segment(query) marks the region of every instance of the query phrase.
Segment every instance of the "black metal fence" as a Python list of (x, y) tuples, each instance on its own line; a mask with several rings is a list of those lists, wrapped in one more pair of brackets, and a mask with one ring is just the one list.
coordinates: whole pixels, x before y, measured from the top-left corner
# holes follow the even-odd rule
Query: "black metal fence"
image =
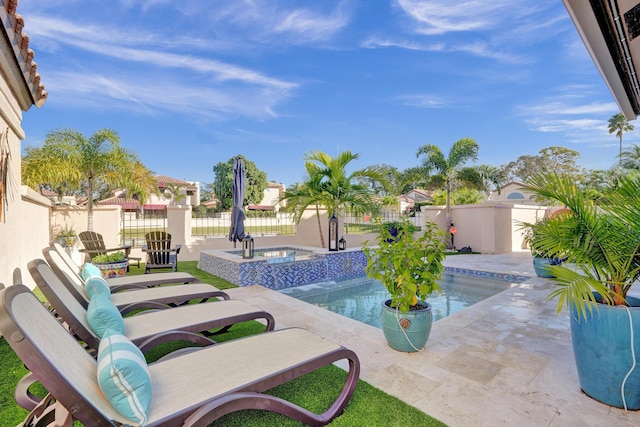
[[(295, 235), (297, 228), (291, 217), (291, 215), (272, 211), (248, 211), (244, 220), (245, 234), (249, 234), (255, 237), (269, 236)], [(198, 213), (194, 211), (192, 214), (192, 236), (209, 237), (223, 237), (228, 236), (230, 227), (231, 217), (230, 212), (208, 213)]]
[(374, 217), (374, 216), (361, 214), (357, 215), (349, 213), (345, 214), (344, 219), (344, 228), (345, 234), (355, 234), (374, 233), (378, 232), (382, 223), (385, 223), (399, 221), (404, 218), (408, 218), (413, 225), (420, 226), (422, 223), (422, 212), (419, 211), (410, 213), (410, 215), (393, 212), (384, 211)]
[(167, 231), (167, 209), (166, 208), (132, 212), (134, 211), (122, 211), (121, 232), (121, 243), (124, 245), (130, 245), (134, 247), (140, 247), (146, 244), (145, 237), (146, 233), (154, 231)]

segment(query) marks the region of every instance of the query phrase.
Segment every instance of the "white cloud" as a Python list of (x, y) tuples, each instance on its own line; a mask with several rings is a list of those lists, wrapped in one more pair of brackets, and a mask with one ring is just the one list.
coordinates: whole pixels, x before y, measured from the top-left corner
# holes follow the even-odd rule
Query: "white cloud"
[(330, 38), (348, 24), (348, 19), (339, 9), (328, 16), (319, 14), (308, 9), (297, 9), (285, 14), (273, 29), (277, 33), (288, 33), (299, 39), (301, 38), (306, 41), (312, 41), (325, 40)]
[(437, 96), (424, 94), (413, 94), (400, 96), (398, 98), (404, 105), (422, 108), (442, 108), (448, 106), (449, 103), (442, 98)]
[(49, 103), (60, 103), (78, 108), (87, 107), (108, 110), (114, 108), (128, 110), (143, 114), (152, 115), (164, 110), (180, 115), (207, 117), (220, 120), (231, 117), (243, 116), (260, 119), (276, 116), (275, 108), (288, 97), (283, 91), (234, 85), (214, 87), (204, 87), (170, 79), (165, 77), (161, 80), (151, 80), (143, 76), (109, 76), (70, 71), (47, 73), (47, 86), (56, 96), (50, 98)]
[(518, 0), (495, 0), (491, 1), (481, 0), (470, 0), (459, 2), (452, 2), (448, 0), (396, 0), (397, 5), (415, 21), (415, 31), (422, 34), (433, 35), (455, 32), (494, 29), (503, 21), (505, 16), (515, 14), (518, 8)]

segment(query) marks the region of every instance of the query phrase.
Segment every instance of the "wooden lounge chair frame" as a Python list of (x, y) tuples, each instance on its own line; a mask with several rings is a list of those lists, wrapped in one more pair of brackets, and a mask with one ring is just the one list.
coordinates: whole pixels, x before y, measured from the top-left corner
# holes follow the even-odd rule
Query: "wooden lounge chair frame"
[(154, 231), (145, 234), (146, 244), (142, 249), (147, 255), (147, 259), (145, 265), (145, 274), (149, 273), (151, 269), (165, 269), (170, 268), (172, 272), (177, 271), (177, 257), (180, 251), (182, 245), (177, 245), (172, 248), (171, 245), (171, 234), (163, 231)]
[[(205, 335), (211, 336), (226, 330), (231, 326), (245, 321), (261, 319), (266, 322), (265, 331), (274, 330), (275, 320), (271, 314), (256, 308), (243, 301), (236, 300), (221, 301), (187, 305), (169, 309), (146, 312), (133, 316), (124, 317), (124, 323), (128, 338), (144, 353), (167, 341), (184, 340), (203, 345), (215, 344), (216, 343)], [(67, 324), (70, 332), (81, 340), (92, 350), (98, 351), (99, 339), (89, 325), (86, 316), (86, 309), (77, 301), (44, 260), (37, 259), (28, 262), (28, 268), (35, 282), (59, 317)]]
[[(228, 294), (210, 285), (202, 283), (137, 288), (132, 289), (128, 288), (123, 292), (117, 292), (112, 288), (111, 300), (123, 315), (138, 309), (163, 309), (180, 306), (186, 303), (196, 301), (203, 302), (220, 298), (226, 300), (230, 299)], [(43, 254), (47, 262), (56, 275), (78, 302), (86, 309), (89, 303), (89, 299), (84, 290), (84, 282), (62, 259), (59, 253), (52, 248), (43, 248)]]
[[(354, 392), (359, 378), (360, 364), (354, 352), (302, 329), (290, 328), (238, 339), (159, 361), (148, 366), (153, 387), (147, 427), (168, 426), (205, 426), (229, 413), (245, 409), (259, 409), (280, 413), (312, 426), (324, 426), (341, 414)], [(48, 391), (55, 405), (54, 409), (39, 408), (40, 412), (50, 410), (62, 420), (71, 415), (88, 427), (99, 426), (114, 426), (128, 422), (105, 399), (98, 386), (96, 378), (96, 361), (64, 329), (24, 285), (14, 285), (0, 292), (0, 331), (13, 349), (37, 379)], [(322, 367), (343, 360), (348, 360), (348, 374), (344, 385), (337, 398), (323, 414), (317, 414), (283, 399), (263, 394), (267, 390)]]
[[(126, 289), (151, 287), (166, 284), (171, 284), (178, 283), (182, 284), (189, 283), (199, 283), (200, 280), (188, 273), (180, 272), (165, 272), (152, 275), (145, 275), (127, 276), (111, 278), (106, 279), (113, 292)], [(73, 272), (74, 271), (79, 277), (80, 273), (80, 268), (74, 262), (61, 245), (55, 242), (52, 246)]]

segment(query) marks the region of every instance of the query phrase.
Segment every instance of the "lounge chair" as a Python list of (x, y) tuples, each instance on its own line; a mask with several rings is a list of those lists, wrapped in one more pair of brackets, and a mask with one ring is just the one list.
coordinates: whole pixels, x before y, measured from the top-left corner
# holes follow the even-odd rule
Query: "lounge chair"
[[(181, 272), (167, 272), (153, 275), (145, 276), (138, 275), (134, 276), (117, 277), (106, 279), (112, 290), (121, 290), (131, 288), (138, 288), (151, 287), (165, 284), (182, 283), (198, 283), (201, 281), (190, 274)], [(57, 251), (68, 266), (73, 271), (79, 276), (81, 270), (74, 262), (61, 245), (55, 243), (51, 246)]]
[(181, 244), (171, 248), (171, 234), (161, 231), (153, 231), (145, 234), (146, 244), (142, 249), (147, 254), (147, 258), (145, 266), (145, 274), (149, 273), (152, 269), (165, 269), (170, 268), (172, 272), (177, 271), (177, 257), (181, 248)]
[[(230, 341), (156, 362), (147, 367), (151, 385), (151, 399), (145, 426), (206, 426), (226, 414), (243, 409), (261, 409), (280, 413), (310, 425), (319, 426), (325, 425), (341, 414), (353, 394), (359, 378), (359, 360), (354, 352), (302, 329), (290, 328)], [(44, 415), (69, 422), (72, 417), (87, 426), (112, 426), (132, 422), (118, 413), (100, 390), (97, 377), (97, 362), (65, 330), (24, 285), (15, 285), (0, 292), (0, 331), (16, 353), (50, 394), (29, 417)], [(348, 360), (349, 370), (345, 383), (337, 398), (323, 414), (317, 414), (283, 399), (267, 395), (263, 392), (307, 373), (341, 360)]]
[[(139, 269), (141, 258), (137, 257), (130, 257), (131, 245), (124, 245), (119, 247), (107, 249), (101, 234), (91, 231), (85, 231), (78, 234), (80, 239), (80, 240), (85, 248), (79, 251), (85, 253), (89, 256), (90, 260), (95, 256), (107, 254), (113, 252), (117, 252), (121, 251), (125, 253), (125, 258), (131, 265), (134, 261)], [(127, 266), (127, 272), (129, 269)]]
[[(155, 308), (162, 309), (183, 304), (192, 301), (204, 302), (208, 300), (220, 298), (226, 300), (230, 299), (228, 294), (210, 285), (202, 283), (191, 284), (130, 289), (120, 292), (111, 289), (111, 300), (118, 309), (124, 314), (142, 308)], [(85, 283), (62, 259), (59, 252), (49, 247), (43, 249), (43, 255), (51, 268), (67, 289), (82, 306), (86, 309), (89, 303), (89, 298), (84, 288)]]
[[(261, 319), (266, 321), (265, 331), (273, 330), (275, 323), (272, 315), (239, 300), (226, 300), (196, 304), (191, 304), (165, 310), (149, 311), (137, 315), (124, 318), (124, 326), (131, 341), (138, 346), (143, 353), (164, 342), (192, 338), (199, 344), (213, 344), (214, 342), (206, 338), (205, 334), (211, 336), (232, 325), (251, 320)], [(86, 344), (90, 349), (97, 350), (100, 340), (87, 321), (87, 309), (79, 303), (44, 260), (37, 259), (28, 262), (28, 268), (35, 282), (59, 317), (68, 325), (70, 331)]]

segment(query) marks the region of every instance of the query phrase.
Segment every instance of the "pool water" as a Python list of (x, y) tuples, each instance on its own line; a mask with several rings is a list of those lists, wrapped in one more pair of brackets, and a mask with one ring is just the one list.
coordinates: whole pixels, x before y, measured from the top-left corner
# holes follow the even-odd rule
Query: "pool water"
[[(286, 289), (281, 292), (296, 298), (353, 319), (376, 327), (381, 328), (380, 313), (382, 302), (391, 297), (379, 281), (365, 278), (366, 277), (342, 282), (327, 282)], [(435, 321), (462, 310), (476, 303), (499, 293), (511, 287), (512, 283), (507, 281), (456, 273), (445, 272), (440, 282), (442, 292), (432, 294), (427, 300), (432, 306), (433, 317)]]

